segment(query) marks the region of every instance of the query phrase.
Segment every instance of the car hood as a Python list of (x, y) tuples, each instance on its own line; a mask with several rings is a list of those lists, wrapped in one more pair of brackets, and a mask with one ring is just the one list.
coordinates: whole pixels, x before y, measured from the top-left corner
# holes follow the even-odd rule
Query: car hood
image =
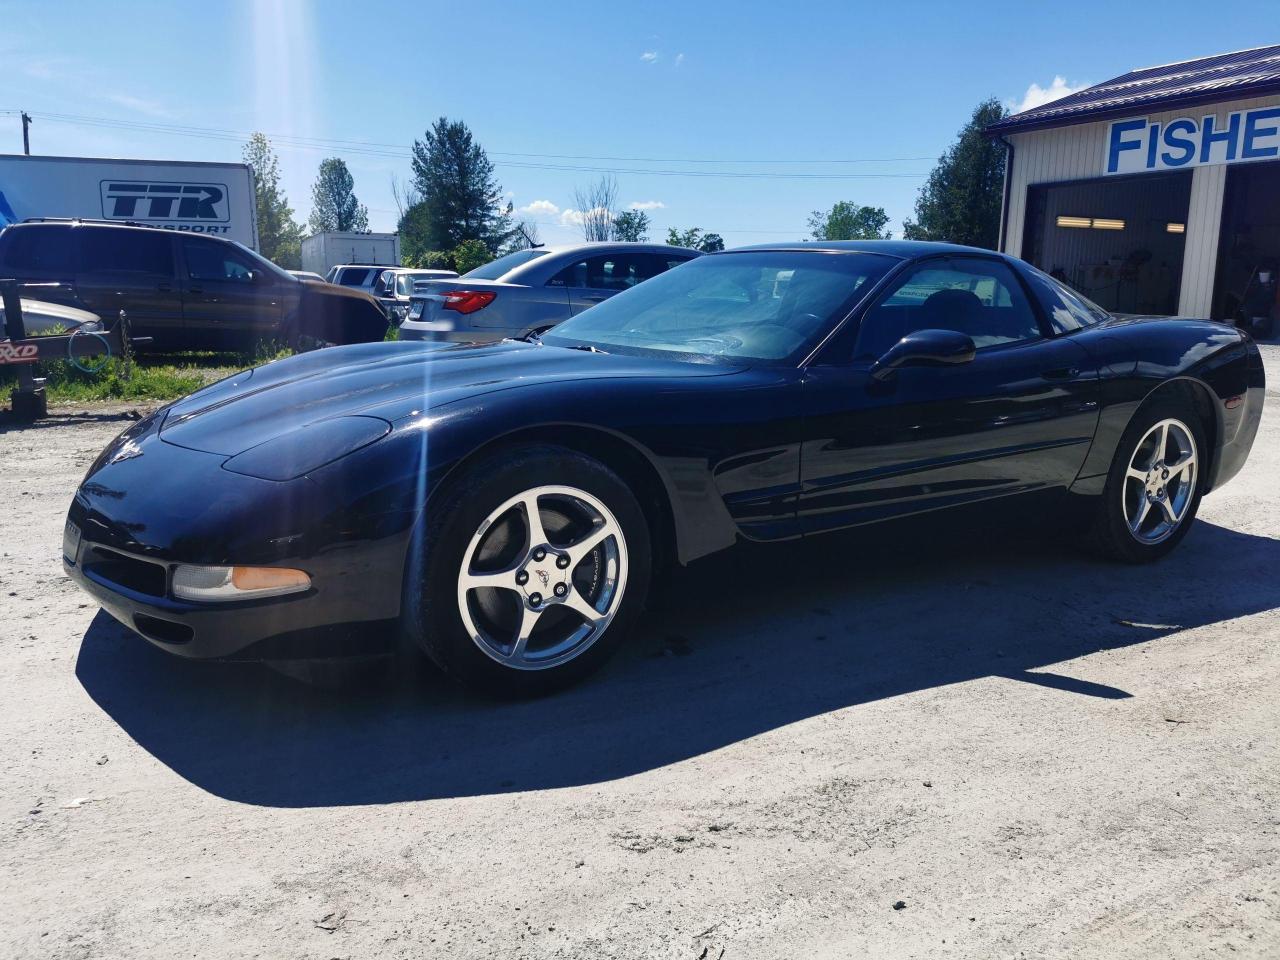
[(481, 346), (436, 344), (416, 342), (368, 344), (330, 348), (294, 356), (237, 374), (169, 406), (159, 433), (164, 441), (191, 449), (230, 456), (277, 437), (333, 417), (358, 415), (392, 422), (452, 403), (501, 390), (536, 390), (580, 380), (608, 378), (684, 378), (723, 375), (743, 368), (732, 366), (589, 352), (538, 344), (508, 341)]

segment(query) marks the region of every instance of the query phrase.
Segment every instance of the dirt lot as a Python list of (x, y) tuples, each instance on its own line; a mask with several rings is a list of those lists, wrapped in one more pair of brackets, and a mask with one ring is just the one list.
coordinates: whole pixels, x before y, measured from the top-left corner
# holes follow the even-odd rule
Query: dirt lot
[[(697, 960), (792, 957), (1275, 957), (1280, 955), (1280, 500), (1280, 419), (1270, 411), (1246, 473), (1204, 503), (1200, 519), (1176, 556), (1151, 569), (1099, 565), (1058, 544), (934, 542), (928, 562), (836, 541), (704, 565), (678, 580), (668, 611), (651, 617), (633, 647), (590, 684), (547, 701), (501, 706), (462, 697), (424, 668), (358, 694), (315, 691), (261, 668), (178, 662), (126, 633), (63, 579), (58, 559), (64, 507), (90, 459), (126, 422), (116, 409), (0, 434), (0, 957), (81, 958), (664, 957)], [(1270, 381), (1280, 386), (1280, 351), (1267, 348)]]

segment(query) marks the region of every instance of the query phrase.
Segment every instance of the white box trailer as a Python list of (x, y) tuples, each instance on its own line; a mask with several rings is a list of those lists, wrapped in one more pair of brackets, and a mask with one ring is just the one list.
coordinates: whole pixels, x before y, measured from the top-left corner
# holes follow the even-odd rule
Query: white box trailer
[(228, 238), (256, 250), (258, 243), (254, 182), (251, 168), (247, 164), (13, 155), (0, 154), (0, 227), (31, 218), (72, 218), (126, 222)]
[(303, 238), (301, 245), (301, 257), (302, 269), (325, 276), (333, 266), (344, 264), (385, 265), (391, 267), (401, 266), (399, 234), (390, 233), (326, 232)]

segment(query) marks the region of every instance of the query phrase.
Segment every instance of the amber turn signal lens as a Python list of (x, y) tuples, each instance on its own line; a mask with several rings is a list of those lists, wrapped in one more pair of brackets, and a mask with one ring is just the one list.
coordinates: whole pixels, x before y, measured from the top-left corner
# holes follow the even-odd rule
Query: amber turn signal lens
[(178, 565), (173, 571), (171, 586), (173, 595), (180, 599), (203, 602), (221, 602), (272, 597), (307, 591), (311, 586), (310, 577), (303, 571), (287, 568), (232, 566)]
[(283, 588), (294, 590), (307, 589), (310, 585), (310, 579), (303, 571), (283, 568), (234, 566), (232, 570), (231, 583), (236, 590), (242, 591), (279, 590)]

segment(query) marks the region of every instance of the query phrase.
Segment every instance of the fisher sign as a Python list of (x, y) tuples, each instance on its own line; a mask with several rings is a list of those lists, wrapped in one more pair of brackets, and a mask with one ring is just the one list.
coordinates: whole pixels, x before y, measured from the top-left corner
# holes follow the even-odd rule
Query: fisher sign
[(1264, 107), (1230, 113), (1225, 119), (1212, 115), (1198, 119), (1185, 117), (1162, 123), (1142, 118), (1120, 120), (1110, 123), (1104, 171), (1107, 175), (1139, 173), (1195, 166), (1276, 159), (1280, 154), (1280, 107)]

